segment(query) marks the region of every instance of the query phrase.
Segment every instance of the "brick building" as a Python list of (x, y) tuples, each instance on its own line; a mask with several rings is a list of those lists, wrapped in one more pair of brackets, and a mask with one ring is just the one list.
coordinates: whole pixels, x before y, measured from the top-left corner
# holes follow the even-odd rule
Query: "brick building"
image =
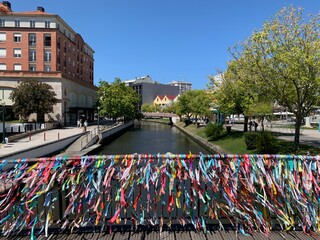
[[(10, 2), (4, 0), (0, 5), (0, 99), (5, 102), (7, 113), (13, 103), (8, 97), (14, 88), (22, 81), (26, 79), (35, 79), (50, 84), (53, 88), (59, 101), (54, 107), (54, 112), (45, 115), (45, 120), (58, 121), (64, 125), (75, 124), (77, 119), (82, 116), (92, 121), (94, 117), (94, 108), (97, 90), (93, 83), (94, 79), (94, 51), (83, 39), (80, 34), (77, 33), (62, 19), (58, 15), (45, 12), (44, 7), (38, 7), (36, 11), (22, 12), (16, 12), (12, 11)], [(31, 116), (30, 120), (36, 117)]]

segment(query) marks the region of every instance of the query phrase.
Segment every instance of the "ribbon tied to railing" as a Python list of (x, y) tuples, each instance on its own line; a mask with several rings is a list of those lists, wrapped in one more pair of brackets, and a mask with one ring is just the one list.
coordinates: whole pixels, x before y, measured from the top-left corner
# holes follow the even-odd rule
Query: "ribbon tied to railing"
[(166, 154), (138, 154), (89, 156), (7, 160), (0, 160), (0, 225), (4, 235), (14, 234), (26, 229), (30, 230), (30, 236), (34, 239), (35, 233), (48, 235), (49, 228), (58, 226), (62, 231), (68, 229), (72, 231), (78, 228), (92, 226), (99, 226), (103, 229), (114, 224), (127, 224), (130, 220), (133, 226), (144, 225), (158, 225), (161, 232), (165, 223), (169, 227), (174, 223), (183, 225), (192, 224), (196, 230), (206, 230), (208, 224), (218, 224), (222, 229), (225, 223), (231, 224), (240, 233), (249, 234), (256, 230), (267, 234), (277, 224), (285, 231), (300, 226), (306, 234), (320, 230), (320, 189), (319, 185), (320, 175), (320, 156), (270, 155), (237, 155), (173, 154)]

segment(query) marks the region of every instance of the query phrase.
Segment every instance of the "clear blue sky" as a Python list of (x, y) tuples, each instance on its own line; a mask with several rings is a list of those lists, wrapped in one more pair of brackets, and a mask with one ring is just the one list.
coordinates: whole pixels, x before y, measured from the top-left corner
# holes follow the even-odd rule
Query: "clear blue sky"
[(155, 80), (161, 83), (167, 83), (174, 80), (180, 80), (192, 82), (194, 89), (204, 89), (209, 81), (208, 76), (217, 74), (217, 69), (225, 70), (227, 62), (231, 59), (228, 48), (248, 38), (254, 30), (261, 29), (264, 21), (272, 18), (284, 6), (300, 6), (304, 8), (306, 13), (316, 14), (320, 9), (320, 0), (198, 0), (93, 0), (89, 1), (81, 0), (10, 0), (13, 11), (33, 11), (39, 6), (44, 7), (46, 12), (57, 14), (77, 32), (82, 35), (84, 39), (95, 51), (95, 82), (97, 86), (100, 79), (112, 82), (117, 76), (123, 80), (149, 75)]

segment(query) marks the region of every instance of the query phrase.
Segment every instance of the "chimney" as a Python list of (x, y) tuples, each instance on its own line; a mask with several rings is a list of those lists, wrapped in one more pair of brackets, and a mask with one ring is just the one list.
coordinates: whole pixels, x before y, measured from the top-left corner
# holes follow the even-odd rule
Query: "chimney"
[(40, 6), (38, 6), (37, 9), (38, 12), (45, 12), (44, 8)]
[(11, 7), (11, 3), (8, 1), (3, 1), (2, 3), (8, 10), (12, 11)]

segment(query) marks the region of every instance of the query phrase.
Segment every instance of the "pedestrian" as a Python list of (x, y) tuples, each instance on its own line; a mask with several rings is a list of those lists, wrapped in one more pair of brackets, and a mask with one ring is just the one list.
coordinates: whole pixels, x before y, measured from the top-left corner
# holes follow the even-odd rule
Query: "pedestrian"
[(87, 130), (87, 128), (88, 124), (86, 119), (84, 122), (84, 126), (83, 124), (84, 128), (84, 132), (88, 131)]
[(253, 122), (250, 120), (248, 126), (249, 124), (249, 131), (253, 130), (252, 129)]

